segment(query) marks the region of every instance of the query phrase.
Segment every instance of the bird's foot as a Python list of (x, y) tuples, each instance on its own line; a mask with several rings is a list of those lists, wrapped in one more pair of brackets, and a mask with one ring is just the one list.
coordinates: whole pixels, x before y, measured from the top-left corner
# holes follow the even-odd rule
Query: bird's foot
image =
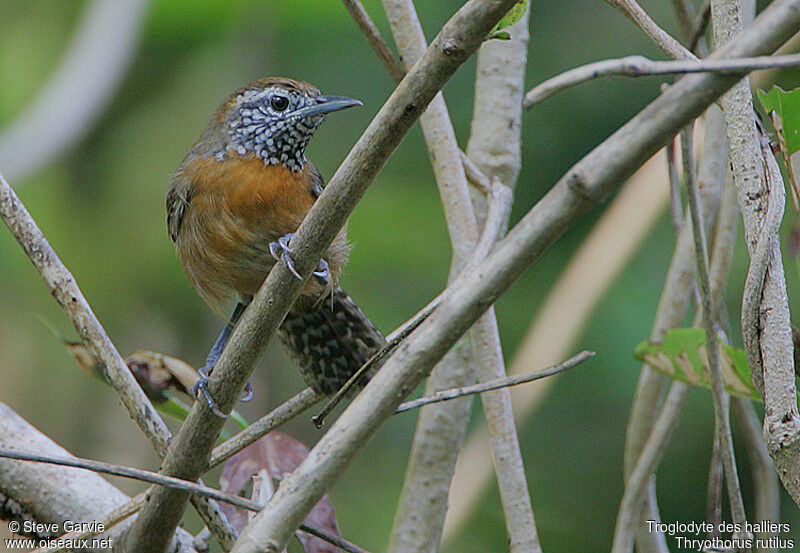
[(249, 380), (245, 385), (240, 401), (245, 402), (252, 400), (253, 396), (253, 389), (252, 384)]
[[(280, 237), (275, 241), (270, 243), (268, 247), (270, 253), (275, 260), (284, 262), (294, 276), (302, 281), (302, 277), (297, 271), (289, 254), (293, 253), (289, 246), (289, 242), (295, 233), (289, 233)], [(327, 285), (329, 281), (330, 272), (328, 263), (322, 258), (312, 275), (318, 279), (322, 284)]]
[(294, 233), (288, 233), (285, 235), (280, 237), (275, 241), (270, 243), (268, 247), (270, 253), (276, 261), (281, 261), (285, 263), (294, 276), (301, 280), (302, 280), (302, 276), (295, 270), (294, 264), (289, 254), (293, 252), (289, 247), (289, 242), (294, 235)]
[(213, 367), (205, 366), (198, 370), (200, 377), (193, 385), (191, 389), (192, 394), (199, 399), (200, 395), (197, 393), (200, 392), (208, 407), (214, 414), (221, 418), (228, 418), (225, 414), (220, 411), (218, 405), (211, 395), (208, 389), (209, 373)]
[(328, 263), (323, 259), (321, 259), (318, 265), (316, 270), (311, 274), (316, 277), (321, 284), (326, 285), (329, 283), (330, 272)]

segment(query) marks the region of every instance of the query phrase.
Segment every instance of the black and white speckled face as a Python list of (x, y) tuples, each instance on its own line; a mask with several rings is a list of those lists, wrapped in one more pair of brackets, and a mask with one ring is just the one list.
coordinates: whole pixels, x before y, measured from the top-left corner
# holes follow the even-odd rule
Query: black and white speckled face
[(312, 92), (302, 92), (277, 86), (273, 86), (262, 90), (248, 90), (241, 95), (228, 120), (228, 131), (232, 141), (228, 148), (243, 156), (253, 152), (268, 165), (283, 164), (293, 171), (301, 171), (306, 161), (304, 152), (310, 138), (324, 119), (324, 113), (316, 113), (306, 108), (312, 108), (318, 105), (317, 98), (324, 98)]

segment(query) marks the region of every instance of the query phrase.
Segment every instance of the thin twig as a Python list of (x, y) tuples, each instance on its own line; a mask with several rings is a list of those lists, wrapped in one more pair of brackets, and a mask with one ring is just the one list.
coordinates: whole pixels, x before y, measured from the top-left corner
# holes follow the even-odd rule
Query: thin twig
[(584, 351), (562, 363), (539, 371), (518, 375), (503, 377), (469, 386), (440, 391), (433, 395), (424, 397), (403, 403), (397, 408), (396, 413), (400, 413), (430, 404), (454, 399), (468, 395), (480, 393), (530, 382), (560, 373), (572, 368), (594, 356), (596, 352)]
[[(255, 512), (262, 510), (264, 505), (238, 495), (225, 492), (192, 482), (159, 474), (154, 472), (89, 459), (74, 457), (58, 457), (30, 452), (26, 452), (0, 449), (0, 458), (12, 459), (29, 462), (36, 462), (82, 469), (150, 483), (165, 487), (183, 490)], [(364, 549), (350, 542), (307, 523), (302, 523), (300, 529), (319, 538), (343, 549), (349, 553), (367, 553)]]
[[(665, 156), (662, 151), (655, 155), (630, 178), (615, 196), (549, 291), (525, 335), (510, 366), (509, 374), (520, 374), (531, 371), (541, 364), (555, 364), (568, 355), (597, 304), (644, 240), (666, 206), (668, 185), (663, 170)], [(454, 476), (449, 497), (449, 507), (440, 549), (446, 550), (450, 541), (461, 535), (481, 501), (494, 476), (492, 455), (485, 423), (472, 430), (460, 456), (459, 467)], [(542, 403), (558, 377), (540, 381), (524, 390), (511, 388), (515, 418), (519, 421), (527, 420)]]
[(599, 78), (614, 76), (641, 77), (646, 76), (708, 72), (743, 74), (757, 70), (800, 66), (800, 53), (777, 56), (763, 56), (725, 59), (711, 58), (698, 60), (657, 61), (638, 55), (595, 62), (568, 70), (545, 81), (530, 90), (525, 96), (523, 107), (529, 108), (571, 87)]
[(746, 518), (734, 453), (729, 414), (729, 398), (725, 389), (719, 358), (719, 346), (717, 330), (714, 321), (713, 299), (710, 283), (709, 268), (708, 245), (702, 219), (702, 208), (696, 183), (692, 147), (692, 129), (690, 125), (681, 132), (682, 151), (685, 177), (695, 245), (695, 256), (697, 264), (697, 275), (702, 307), (702, 319), (706, 334), (706, 349), (709, 362), (709, 371), (715, 415), (715, 434), (720, 444), (720, 453), (724, 469), (733, 520), (743, 531), (738, 536), (746, 536), (745, 526)]
[(708, 480), (706, 502), (706, 513), (705, 522), (711, 524), (711, 528), (705, 536), (709, 539), (720, 536), (720, 524), (722, 521), (722, 498), (724, 482), (724, 469), (721, 456), (721, 445), (719, 437), (715, 430), (712, 451), (709, 463)]
[[(694, 251), (689, 212), (685, 213), (681, 232), (678, 237), (654, 318), (650, 339), (656, 341), (662, 340), (667, 329), (680, 325), (684, 319), (696, 287)], [(663, 395), (669, 380), (666, 376), (643, 363), (630, 412), (624, 456), (624, 469), (627, 480), (633, 470), (643, 447), (650, 434), (661, 404)], [(724, 133), (724, 119), (721, 111), (715, 105), (705, 112), (705, 140), (698, 174), (703, 195), (704, 221), (707, 225), (712, 225), (719, 207), (726, 156), (726, 145)], [(654, 532), (647, 528), (646, 518), (657, 520), (655, 480), (653, 476), (647, 485), (649, 489), (645, 495), (645, 512), (652, 516), (641, 515), (636, 535), (637, 548), (647, 553), (668, 551), (663, 532)], [(730, 263), (724, 263), (721, 256), (718, 262), (716, 249), (721, 245), (719, 233), (715, 242), (714, 266), (720, 265), (719, 273), (724, 273)]]
[(682, 227), (684, 214), (681, 201), (680, 182), (680, 178), (677, 163), (677, 140), (673, 139), (666, 147), (666, 152), (670, 191), (670, 209), (673, 227), (676, 239), (679, 235)]
[(211, 454), (208, 467), (210, 469), (225, 461), (235, 454), (320, 401), (325, 396), (314, 391), (310, 388), (306, 388), (274, 409), (269, 413), (251, 424), (247, 428), (215, 447)]
[(399, 83), (405, 75), (405, 70), (400, 62), (391, 50), (382, 36), (380, 32), (359, 0), (341, 0), (359, 28), (395, 83)]
[[(743, 398), (735, 397), (732, 403), (734, 415), (741, 435), (746, 445), (753, 481), (753, 487), (755, 498), (755, 507), (754, 514), (751, 518), (755, 523), (780, 520), (780, 487), (773, 463), (766, 448), (762, 435), (761, 422), (751, 401)], [(763, 531), (756, 533), (756, 539), (762, 540), (761, 544), (767, 544), (769, 539), (779, 536), (777, 532), (770, 530), (768, 525), (762, 525)], [(756, 549), (760, 553), (773, 553), (778, 550), (765, 545)]]
[[(686, 75), (573, 167), (498, 244), (479, 269), (458, 288), (449, 290), (438, 308), (387, 361), (366, 387), (352, 402), (241, 535), (233, 553), (248, 553), (265, 549), (281, 550), (301, 520), (393, 413), (405, 395), (425, 377), (434, 365), (474, 323), (480, 316), (572, 223), (607, 196), (684, 126), (702, 113), (712, 101), (735, 84), (738, 77), (715, 74)], [(720, 58), (767, 54), (793, 35), (800, 23), (800, 15), (795, 0), (774, 0), (758, 17), (751, 28), (719, 51)], [(304, 259), (303, 270), (310, 273), (316, 260)], [(492, 4), (502, 11), (508, 6)], [(330, 183), (316, 205), (331, 188)], [(424, 57), (414, 68), (424, 64)], [(241, 387), (231, 390), (238, 394)]]
[(11, 459), (30, 462), (36, 462), (82, 469), (137, 480), (175, 489), (185, 490), (240, 507), (252, 510), (258, 510), (259, 506), (254, 506), (250, 500), (237, 495), (224, 492), (188, 481), (163, 475), (150, 471), (88, 459), (76, 457), (58, 457), (29, 452), (0, 449), (0, 458)]
[(654, 20), (643, 10), (635, 0), (605, 0), (611, 5), (619, 10), (638, 26), (665, 52), (674, 59), (697, 59), (694, 55), (669, 34), (656, 24)]

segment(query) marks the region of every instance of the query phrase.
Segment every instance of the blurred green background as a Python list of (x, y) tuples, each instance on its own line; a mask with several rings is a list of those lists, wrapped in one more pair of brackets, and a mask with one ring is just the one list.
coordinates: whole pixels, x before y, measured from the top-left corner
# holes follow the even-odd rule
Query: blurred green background
[[(217, 105), (235, 88), (263, 75), (283, 75), (308, 80), (327, 93), (361, 98), (365, 107), (329, 117), (306, 152), (328, 179), (392, 89), (390, 81), (339, 1), (155, 0), (149, 6), (132, 65), (100, 120), (67, 153), (12, 184), (68, 267), (123, 356), (144, 348), (174, 355), (194, 364), (200, 363), (222, 324), (188, 285), (165, 229), (164, 197), (167, 181)], [(547, 553), (608, 551), (622, 489), (622, 455), (626, 420), (640, 365), (631, 357), (634, 346), (647, 336), (672, 250), (672, 229), (665, 212), (632, 261), (601, 301), (574, 350), (597, 349), (597, 358), (560, 378), (533, 418), (520, 422), (521, 441), (542, 545)], [(0, 399), (77, 455), (153, 469), (159, 462), (110, 389), (82, 375), (59, 343), (36, 317), (45, 317), (71, 338), (74, 332), (9, 232), (0, 230)], [(416, 127), (400, 146), (351, 218), (349, 230), (355, 249), (342, 284), (383, 331), (391, 331), (441, 290), (447, 275), (450, 252), (442, 211), (421, 133)], [(569, 167), (659, 93), (660, 79), (596, 81), (559, 95), (523, 115), (524, 165), (517, 189), (513, 221), (527, 211)], [(22, 112), (58, 64), (88, 3), (76, 0), (0, 0), (0, 130)], [(527, 87), (579, 63), (637, 53), (664, 58), (628, 20), (599, 0), (533, 1)], [(331, 494), (345, 536), (373, 552), (385, 549), (417, 415), (408, 413), (392, 420), (344, 475)], [(702, 521), (713, 420), (709, 393), (696, 389), (658, 477), (663, 520)], [(510, 361), (548, 290), (603, 209), (597, 209), (566, 235), (497, 303), (506, 359)], [(275, 343), (266, 352), (255, 375), (255, 400), (238, 408), (252, 420), (303, 386), (298, 372)], [(492, 485), (465, 530), (446, 550), (468, 553), (508, 549), (498, 494)], [(460, 143), (466, 147), (472, 106), (473, 59), (446, 85), (445, 94)], [(429, 39), (460, 5), (458, 1), (418, 2), (419, 14)], [(736, 320), (747, 260), (740, 243), (726, 299)], [(679, 36), (668, 2), (652, 0), (641, 3), (667, 29)], [(304, 416), (286, 428), (310, 445), (320, 435)], [(783, 493), (783, 518), (800, 534), (798, 511)], [(364, 3), (386, 36), (389, 30), (378, 1)], [(752, 488), (745, 451), (738, 451), (747, 498)], [(798, 297), (797, 275), (789, 270), (790, 295)], [(784, 73), (780, 84), (796, 87), (796, 73)], [(130, 494), (141, 489), (137, 483), (114, 481)], [(473, 423), (483, 418), (476, 402)]]

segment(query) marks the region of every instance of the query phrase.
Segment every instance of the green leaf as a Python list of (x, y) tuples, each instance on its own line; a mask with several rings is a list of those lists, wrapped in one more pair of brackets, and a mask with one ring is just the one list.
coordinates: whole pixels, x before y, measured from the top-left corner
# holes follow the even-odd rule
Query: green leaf
[(760, 90), (757, 91), (758, 97), (762, 105), (767, 112), (775, 111), (780, 117), (783, 123), (783, 131), (788, 151), (788, 156), (800, 149), (800, 88), (789, 91), (784, 91), (779, 86), (774, 86), (767, 92)]
[[(668, 330), (662, 343), (644, 341), (637, 346), (634, 352), (634, 357), (673, 378), (694, 386), (710, 388), (705, 330), (698, 328), (679, 328)], [(733, 347), (725, 343), (719, 336), (720, 360), (725, 389), (731, 394), (761, 401), (760, 397), (751, 382), (751, 372), (747, 362), (745, 352), (741, 349)]]
[(490, 39), (510, 40), (511, 37), (509, 33), (499, 33), (498, 31), (514, 24), (522, 18), (525, 13), (527, 8), (528, 0), (519, 0), (494, 27), (489, 34)]

